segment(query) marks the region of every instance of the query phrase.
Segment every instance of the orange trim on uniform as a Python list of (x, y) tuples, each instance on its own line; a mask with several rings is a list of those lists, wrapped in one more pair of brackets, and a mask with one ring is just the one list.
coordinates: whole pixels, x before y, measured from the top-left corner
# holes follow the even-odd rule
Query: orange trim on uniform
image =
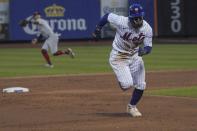
[(154, 32), (155, 36), (158, 36), (158, 15), (157, 12), (158, 14), (157, 6), (158, 8), (157, 1), (158, 0), (154, 0), (154, 30), (155, 34)]

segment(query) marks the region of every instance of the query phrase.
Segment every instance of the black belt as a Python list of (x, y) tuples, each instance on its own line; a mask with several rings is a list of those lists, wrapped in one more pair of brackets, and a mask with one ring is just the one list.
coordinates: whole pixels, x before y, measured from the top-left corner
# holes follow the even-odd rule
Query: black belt
[(118, 51), (118, 54), (123, 55), (130, 56), (132, 56), (136, 53), (132, 54), (131, 54), (123, 52)]

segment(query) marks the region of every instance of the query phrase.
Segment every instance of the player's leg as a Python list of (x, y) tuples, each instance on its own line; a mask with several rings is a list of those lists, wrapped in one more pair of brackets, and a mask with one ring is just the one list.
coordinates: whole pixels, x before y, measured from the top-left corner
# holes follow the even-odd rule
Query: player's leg
[(54, 53), (53, 52), (53, 56), (59, 56), (65, 54), (63, 51), (59, 50), (57, 51)]
[(71, 48), (67, 48), (65, 51), (59, 50), (52, 54), (55, 56), (66, 55), (64, 54), (71, 56), (69, 57), (74, 58), (75, 57), (75, 53), (73, 52)]
[(130, 63), (126, 60), (120, 59), (117, 55), (116, 53), (118, 52), (112, 50), (112, 52), (111, 52), (109, 61), (112, 68), (115, 74), (118, 81), (119, 85), (122, 90), (126, 90), (133, 86), (133, 80), (130, 72), (129, 65), (128, 63)]
[(142, 115), (138, 110), (136, 107), (137, 103), (138, 104), (142, 97), (146, 86), (145, 77), (145, 70), (144, 63), (141, 57), (140, 57), (134, 62), (135, 63), (131, 65), (130, 70), (131, 68), (131, 72), (133, 79), (133, 81), (135, 89), (134, 90), (131, 98), (130, 103), (129, 103), (127, 108), (131, 115), (138, 117), (138, 116), (142, 116)]
[(47, 39), (48, 41), (48, 45), (50, 49), (51, 53), (52, 54), (54, 55), (52, 56), (57, 56), (62, 55), (65, 53), (61, 51), (58, 51), (58, 40), (59, 42), (58, 36), (54, 35), (52, 36), (51, 36)]
[(47, 63), (46, 66), (49, 67), (53, 67), (53, 66), (48, 53), (48, 45), (46, 40), (45, 43), (43, 45), (41, 49), (41, 53)]
[(51, 51), (53, 55), (53, 56), (68, 55), (72, 58), (74, 58), (75, 54), (72, 50), (73, 49), (68, 48), (64, 51), (62, 50), (58, 50), (58, 45), (59, 39), (57, 35), (53, 35), (55, 36), (51, 36), (49, 39), (49, 44), (50, 42), (49, 46)]
[(135, 88), (133, 92), (133, 96), (130, 103), (132, 105), (137, 105), (137, 104), (141, 98), (146, 87), (145, 76), (145, 70), (144, 63), (141, 57), (139, 57), (137, 61), (134, 64), (132, 69), (131, 70), (133, 79), (134, 85)]
[(65, 51), (65, 54), (69, 55), (72, 59), (73, 58), (75, 57), (75, 54), (71, 48), (67, 48)]

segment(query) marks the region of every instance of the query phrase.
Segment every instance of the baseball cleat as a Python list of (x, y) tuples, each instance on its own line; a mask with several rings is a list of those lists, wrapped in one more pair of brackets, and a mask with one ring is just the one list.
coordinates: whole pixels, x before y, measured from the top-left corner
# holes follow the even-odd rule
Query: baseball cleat
[(53, 68), (55, 66), (50, 64), (45, 64), (44, 66), (49, 68)]
[(133, 106), (129, 104), (127, 106), (127, 113), (131, 115), (133, 117), (141, 117), (142, 115), (136, 107), (137, 106)]
[(75, 53), (73, 52), (71, 48), (66, 49), (68, 50), (68, 55), (72, 58), (76, 57), (75, 56)]

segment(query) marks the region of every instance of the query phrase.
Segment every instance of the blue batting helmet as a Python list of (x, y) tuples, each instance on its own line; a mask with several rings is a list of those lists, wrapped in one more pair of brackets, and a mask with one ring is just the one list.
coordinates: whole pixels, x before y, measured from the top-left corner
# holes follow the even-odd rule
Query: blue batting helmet
[(142, 17), (146, 14), (145, 13), (142, 6), (141, 5), (136, 3), (137, 4), (132, 4), (129, 8), (129, 18), (131, 19), (135, 17)]

